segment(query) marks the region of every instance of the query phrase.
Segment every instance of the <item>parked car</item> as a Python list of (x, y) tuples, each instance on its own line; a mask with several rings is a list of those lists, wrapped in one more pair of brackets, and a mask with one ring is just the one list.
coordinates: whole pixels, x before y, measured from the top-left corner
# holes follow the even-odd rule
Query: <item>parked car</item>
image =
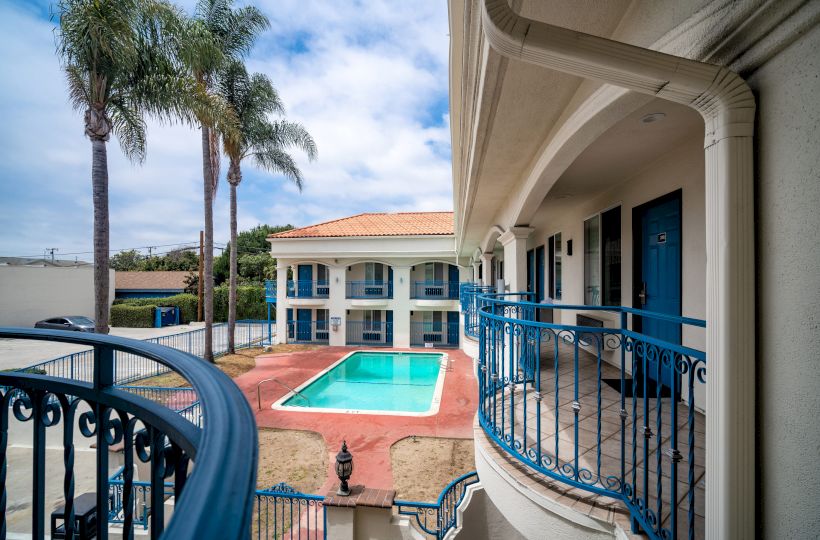
[(89, 332), (95, 332), (95, 321), (85, 316), (63, 316), (44, 320), (35, 323), (35, 328)]

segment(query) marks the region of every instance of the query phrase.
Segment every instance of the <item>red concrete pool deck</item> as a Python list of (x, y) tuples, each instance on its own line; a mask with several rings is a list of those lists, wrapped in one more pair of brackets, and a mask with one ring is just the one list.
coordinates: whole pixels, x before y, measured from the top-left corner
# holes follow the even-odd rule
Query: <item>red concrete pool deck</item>
[[(473, 420), (477, 406), (477, 392), (472, 359), (459, 350), (416, 350), (416, 352), (441, 352), (450, 356), (450, 370), (446, 373), (440, 408), (437, 414), (423, 417), (365, 414), (346, 414), (272, 410), (271, 405), (289, 391), (272, 382), (261, 385), (262, 410), (257, 410), (256, 386), (260, 380), (275, 377), (294, 389), (352, 351), (373, 349), (344, 347), (325, 347), (303, 352), (274, 354), (258, 356), (254, 369), (234, 379), (256, 411), (256, 422), (261, 427), (315, 431), (323, 436), (328, 452), (328, 476), (318, 493), (326, 493), (338, 480), (333, 469), (336, 455), (344, 438), (354, 458), (354, 470), (350, 483), (378, 489), (393, 489), (390, 449), (395, 442), (413, 435), (429, 437), (458, 438), (473, 438)], [(396, 351), (409, 349), (383, 349)]]

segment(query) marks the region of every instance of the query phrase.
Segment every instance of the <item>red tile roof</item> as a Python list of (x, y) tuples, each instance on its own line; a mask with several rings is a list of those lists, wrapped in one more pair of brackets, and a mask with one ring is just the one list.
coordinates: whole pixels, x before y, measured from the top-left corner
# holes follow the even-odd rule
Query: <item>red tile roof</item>
[(453, 212), (408, 212), (406, 213), (366, 213), (273, 234), (268, 237), (272, 239), (289, 238), (334, 237), (400, 236), (437, 235), (454, 235), (454, 223)]
[(185, 287), (185, 277), (191, 272), (183, 271), (133, 271), (119, 272), (115, 272), (115, 289), (126, 290), (183, 290)]

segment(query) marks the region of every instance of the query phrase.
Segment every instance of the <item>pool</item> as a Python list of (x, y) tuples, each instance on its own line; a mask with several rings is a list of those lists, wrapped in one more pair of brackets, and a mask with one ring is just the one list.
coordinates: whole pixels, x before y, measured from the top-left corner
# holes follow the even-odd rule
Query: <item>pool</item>
[(318, 412), (384, 414), (414, 416), (432, 415), (438, 412), (447, 364), (447, 355), (442, 353), (391, 352), (384, 351), (355, 351), (345, 356), (273, 404), (273, 409)]

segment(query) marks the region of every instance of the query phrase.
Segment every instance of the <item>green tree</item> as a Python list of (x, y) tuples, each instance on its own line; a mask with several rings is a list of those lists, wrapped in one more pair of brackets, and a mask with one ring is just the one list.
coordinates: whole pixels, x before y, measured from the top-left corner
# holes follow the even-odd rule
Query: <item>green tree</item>
[(182, 26), (179, 11), (163, 0), (62, 0), (57, 4), (56, 15), (59, 20), (56, 36), (57, 48), (67, 80), (69, 98), (74, 108), (84, 113), (85, 134), (90, 138), (92, 149), (92, 183), (94, 218), (94, 276), (96, 332), (108, 333), (109, 309), (109, 233), (107, 144), (112, 132), (116, 135), (123, 153), (133, 162), (141, 163), (146, 156), (146, 115), (172, 120), (192, 120), (193, 110), (209, 117), (209, 99), (202, 86), (181, 71), (176, 52)]
[[(249, 75), (242, 62), (232, 62), (223, 72), (220, 80), (219, 91), (222, 97), (235, 111), (239, 128), (238, 137), (223, 137), (225, 152), (229, 159), (227, 178), (230, 186), (230, 260), (228, 321), (229, 351), (234, 353), (234, 342), (233, 337), (236, 318), (237, 258), (238, 245), (237, 232), (237, 198), (236, 191), (242, 179), (241, 161), (249, 158), (256, 166), (274, 174), (281, 174), (302, 189), (303, 179), (301, 171), (288, 151), (292, 148), (302, 149), (311, 161), (315, 159), (317, 154), (316, 144), (303, 125), (281, 119), (272, 121), (270, 114), (284, 115), (284, 109), (277, 93), (270, 80), (262, 74)], [(242, 255), (248, 266), (262, 260), (258, 255)], [(264, 271), (259, 271), (260, 281), (264, 279)]]
[[(250, 49), (257, 35), (269, 26), (269, 21), (257, 8), (250, 6), (235, 9), (233, 0), (199, 0), (194, 17), (189, 26), (190, 46), (186, 48), (185, 58), (192, 74), (199, 83), (210, 89), (215, 85), (217, 76), (228, 62), (241, 59)], [(205, 347), (204, 358), (213, 362), (212, 330), (213, 322), (213, 202), (219, 174), (219, 147), (218, 134), (230, 139), (236, 134), (225, 130), (231, 126), (229, 120), (220, 125), (203, 116), (200, 120), (203, 165), (204, 233), (203, 292), (205, 327)]]
[(136, 250), (126, 250), (113, 255), (110, 259), (110, 268), (111, 268), (117, 271), (139, 271), (142, 267), (144, 257)]

